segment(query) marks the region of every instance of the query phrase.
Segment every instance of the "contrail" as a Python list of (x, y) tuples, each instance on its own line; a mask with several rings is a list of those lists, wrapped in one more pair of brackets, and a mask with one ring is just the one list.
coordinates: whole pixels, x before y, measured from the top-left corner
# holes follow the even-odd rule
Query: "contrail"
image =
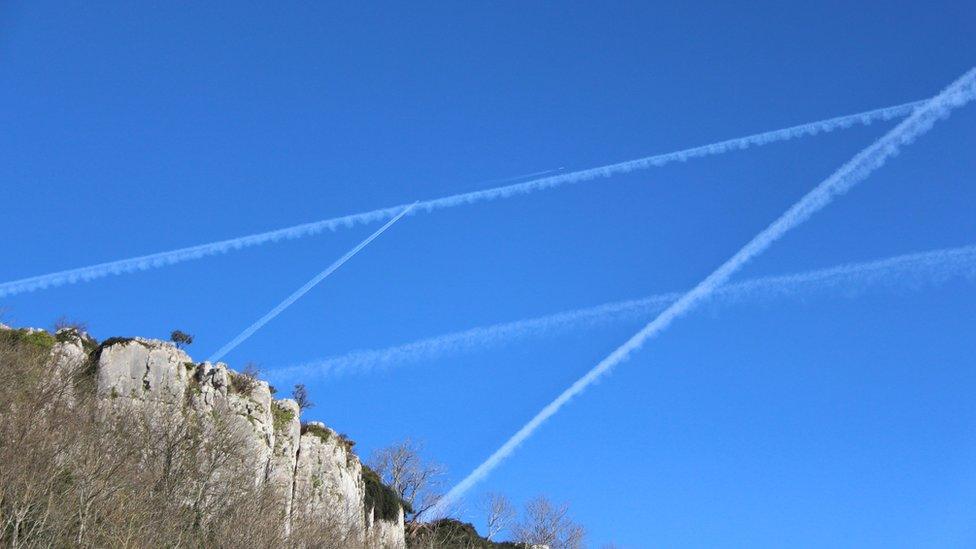
[(252, 335), (258, 330), (303, 296), (323, 280), (329, 276), (391, 226), (398, 221), (417, 205), (416, 202), (403, 208), (401, 212), (376, 231), (321, 272), (314, 277), (233, 339), (208, 358), (209, 362), (216, 362)]
[[(426, 212), (531, 193), (537, 191), (665, 165), (671, 163), (725, 153), (850, 127), (857, 123), (868, 125), (872, 123), (906, 116), (926, 101), (922, 100), (818, 121), (732, 139), (706, 145), (578, 171), (557, 174), (524, 182), (419, 202), (419, 209)], [(395, 216), (405, 205), (385, 208), (297, 225), (271, 231), (162, 252), (46, 274), (0, 283), (0, 298), (80, 282), (86, 282), (108, 276), (143, 271), (286, 239), (297, 239), (329, 231), (382, 221)]]
[(512, 176), (481, 181), (482, 184), (491, 183), (498, 183), (515, 181), (532, 177), (537, 177), (557, 173), (564, 170), (564, 166), (559, 168), (523, 174), (522, 175)]
[(549, 418), (559, 411), (566, 403), (642, 347), (649, 339), (658, 335), (675, 320), (690, 311), (711, 295), (750, 260), (758, 256), (790, 230), (801, 224), (839, 195), (844, 194), (899, 152), (900, 148), (928, 131), (938, 119), (945, 117), (953, 110), (971, 101), (976, 93), (976, 69), (971, 69), (939, 94), (918, 108), (906, 119), (870, 146), (862, 151), (822, 182), (690, 291), (671, 304), (652, 321), (575, 382), (520, 429), (485, 461), (440, 499), (425, 516), (437, 516), (478, 482), (483, 479)]
[[(633, 300), (620, 301), (533, 318), (473, 328), (382, 349), (360, 350), (324, 359), (270, 371), (265, 374), (278, 379), (288, 377), (339, 374), (349, 371), (367, 371), (404, 363), (419, 363), (533, 337), (557, 336), (571, 330), (630, 320), (642, 320), (663, 310), (681, 297), (686, 292), (670, 292)], [(770, 299), (811, 291), (841, 288), (847, 293), (859, 291), (872, 284), (884, 283), (917, 285), (926, 282), (939, 283), (958, 277), (976, 279), (976, 245), (901, 255), (874, 261), (854, 263), (800, 273), (763, 277), (724, 286), (715, 291), (712, 303), (734, 303), (750, 300)]]

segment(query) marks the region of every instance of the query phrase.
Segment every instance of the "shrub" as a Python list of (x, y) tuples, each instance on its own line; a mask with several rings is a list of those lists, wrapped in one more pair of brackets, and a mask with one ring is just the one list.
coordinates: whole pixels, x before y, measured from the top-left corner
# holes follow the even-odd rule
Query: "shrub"
[(60, 343), (70, 343), (80, 339), (83, 351), (90, 356), (98, 347), (98, 342), (92, 338), (84, 331), (75, 327), (69, 327), (67, 328), (60, 328), (55, 334), (56, 341)]
[(57, 332), (63, 330), (70, 330), (80, 334), (87, 332), (88, 328), (86, 323), (79, 321), (69, 319), (63, 315), (54, 322), (54, 331)]
[(346, 454), (346, 464), (349, 465), (357, 458), (353, 452), (352, 453), (352, 448), (355, 446), (356, 442), (349, 438), (346, 434), (343, 433), (338, 435), (339, 443), (344, 447)]
[(397, 520), (401, 508), (408, 514), (413, 511), (409, 504), (400, 498), (394, 490), (382, 482), (378, 474), (366, 465), (363, 465), (361, 475), (365, 487), (364, 510), (367, 515), (372, 507), (376, 519), (391, 521)]
[(56, 338), (44, 330), (16, 329), (10, 330), (0, 330), (0, 338), (3, 338), (4, 342), (11, 345), (22, 344), (32, 345), (43, 350), (50, 350), (56, 342)]
[(324, 442), (328, 442), (331, 436), (331, 431), (317, 424), (311, 423), (303, 423), (301, 426), (301, 434), (311, 434), (317, 437)]
[(293, 411), (283, 406), (276, 402), (273, 402), (271, 408), (273, 419), (273, 426), (276, 431), (283, 431), (295, 417)]
[(245, 366), (243, 371), (239, 373), (230, 372), (231, 388), (238, 393), (248, 396), (250, 396), (258, 384), (258, 379), (259, 371), (255, 365), (250, 363)]
[(349, 438), (344, 432), (338, 435), (340, 443), (344, 446), (347, 453), (351, 453), (354, 446), (355, 446), (356, 442)]
[(190, 392), (186, 394), (188, 399), (192, 400), (192, 396), (202, 394), (202, 388), (198, 377), (195, 375), (190, 378), (188, 386), (189, 391)]
[(496, 542), (488, 540), (480, 536), (472, 524), (449, 518), (445, 518), (426, 523), (415, 522), (407, 524), (407, 547), (463, 547), (471, 549), (497, 549), (508, 548), (529, 549), (530, 546), (513, 542)]
[(117, 344), (125, 344), (136, 341), (131, 337), (111, 337), (102, 342), (99, 348), (105, 348)]
[(173, 330), (170, 335), (170, 339), (180, 350), (193, 343), (194, 337), (191, 335), (186, 333), (179, 330)]

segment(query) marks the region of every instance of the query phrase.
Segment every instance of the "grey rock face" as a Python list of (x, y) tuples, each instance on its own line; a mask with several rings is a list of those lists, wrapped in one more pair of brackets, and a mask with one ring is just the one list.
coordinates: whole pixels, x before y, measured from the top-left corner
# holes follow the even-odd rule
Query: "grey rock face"
[(103, 347), (99, 356), (97, 367), (97, 394), (102, 397), (121, 397), (149, 401), (161, 401), (171, 403), (182, 402), (189, 384), (191, 369), (185, 365), (193, 363), (188, 355), (171, 344), (139, 338), (134, 338)]
[[(372, 547), (405, 548), (403, 516), (393, 522), (374, 520), (372, 510), (364, 510), (365, 491), (360, 460), (337, 433), (319, 422), (309, 422), (303, 435), (297, 403), (290, 399), (273, 400), (268, 383), (256, 380), (246, 384), (235, 383), (242, 374), (229, 370), (225, 364), (195, 363), (187, 354), (170, 343), (156, 340), (133, 338), (114, 341), (100, 349), (96, 367), (96, 394), (107, 402), (138, 406), (155, 405), (165, 413), (177, 413), (188, 408), (203, 414), (217, 414), (234, 429), (244, 434), (245, 452), (253, 466), (255, 483), (268, 483), (284, 503), (282, 528), (290, 532), (293, 516), (311, 517), (349, 534), (350, 541)], [(57, 344), (52, 355), (57, 362), (76, 363), (87, 358), (82, 339), (62, 338), (66, 342)], [(250, 386), (245, 395), (238, 388)]]
[(365, 533), (363, 500), (365, 492), (360, 460), (345, 447), (338, 434), (319, 422), (310, 422), (305, 433), (301, 435), (294, 481), (296, 502), (303, 502), (313, 514), (325, 514), (333, 524), (343, 524), (361, 536)]
[[(266, 480), (285, 505), (284, 516), (288, 517), (292, 516), (293, 495), (301, 432), (298, 404), (292, 399), (273, 400), (271, 405), (273, 434), (273, 445), (267, 471)], [(286, 530), (290, 530), (290, 525), (286, 524)]]
[[(55, 334), (49, 360), (52, 367), (70, 375), (82, 368), (93, 367), (96, 394), (106, 406), (148, 411), (154, 425), (167, 425), (174, 415), (192, 411), (233, 432), (242, 445), (239, 449), (253, 469), (255, 484), (266, 483), (284, 506), (282, 527), (287, 534), (297, 519), (323, 525), (345, 536), (350, 547), (359, 546), (399, 549), (405, 547), (404, 520), (402, 510), (395, 521), (375, 520), (373, 509), (364, 509), (365, 491), (360, 460), (351, 450), (351, 445), (333, 430), (319, 422), (310, 422), (302, 429), (298, 404), (292, 399), (273, 399), (267, 382), (242, 378), (223, 363), (194, 363), (186, 353), (169, 342), (139, 338), (120, 338), (108, 341), (100, 347), (85, 333), (69, 328)], [(33, 334), (44, 330), (28, 329), (20, 332)], [(0, 324), (0, 330), (11, 329)]]
[[(397, 521), (374, 520), (369, 520), (367, 526), (367, 545), (370, 547), (381, 547), (385, 549), (402, 549), (406, 548), (405, 533), (404, 514), (402, 508), (398, 514)], [(369, 514), (371, 519), (374, 514), (372, 509)]]

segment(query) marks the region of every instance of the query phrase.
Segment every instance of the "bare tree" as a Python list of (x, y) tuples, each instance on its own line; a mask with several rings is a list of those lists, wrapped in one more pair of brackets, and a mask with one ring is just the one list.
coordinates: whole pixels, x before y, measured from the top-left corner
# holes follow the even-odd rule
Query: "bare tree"
[(422, 444), (410, 439), (405, 439), (386, 448), (375, 451), (369, 462), (372, 468), (386, 484), (399, 494), (400, 498), (409, 504), (413, 511), (406, 518), (412, 520), (432, 508), (440, 496), (441, 481), (446, 469), (441, 464), (426, 460), (422, 455)]
[(510, 528), (516, 517), (516, 510), (507, 497), (502, 494), (496, 493), (487, 493), (484, 497), (482, 505), (485, 516), (487, 532), (485, 537), (490, 541), (497, 535)]
[(314, 406), (314, 404), (310, 399), (305, 384), (296, 384), (292, 392), (292, 396), (298, 405), (299, 407), (299, 411), (302, 412)]
[(80, 334), (87, 332), (88, 328), (86, 323), (68, 318), (67, 316), (60, 316), (54, 323), (54, 331), (57, 332), (63, 330), (73, 330)]
[(582, 547), (585, 536), (585, 529), (568, 517), (568, 504), (556, 505), (542, 495), (526, 503), (523, 517), (512, 529), (516, 541), (532, 545), (545, 545), (553, 549), (577, 549)]

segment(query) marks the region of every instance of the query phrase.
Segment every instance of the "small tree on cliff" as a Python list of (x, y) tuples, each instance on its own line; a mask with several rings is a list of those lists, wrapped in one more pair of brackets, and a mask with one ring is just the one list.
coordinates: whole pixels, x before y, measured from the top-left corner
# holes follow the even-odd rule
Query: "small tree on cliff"
[(170, 337), (171, 341), (180, 349), (181, 349), (193, 343), (194, 337), (180, 330), (172, 330)]
[(300, 413), (314, 406), (314, 404), (310, 399), (306, 388), (304, 384), (295, 384), (292, 395), (299, 407)]

